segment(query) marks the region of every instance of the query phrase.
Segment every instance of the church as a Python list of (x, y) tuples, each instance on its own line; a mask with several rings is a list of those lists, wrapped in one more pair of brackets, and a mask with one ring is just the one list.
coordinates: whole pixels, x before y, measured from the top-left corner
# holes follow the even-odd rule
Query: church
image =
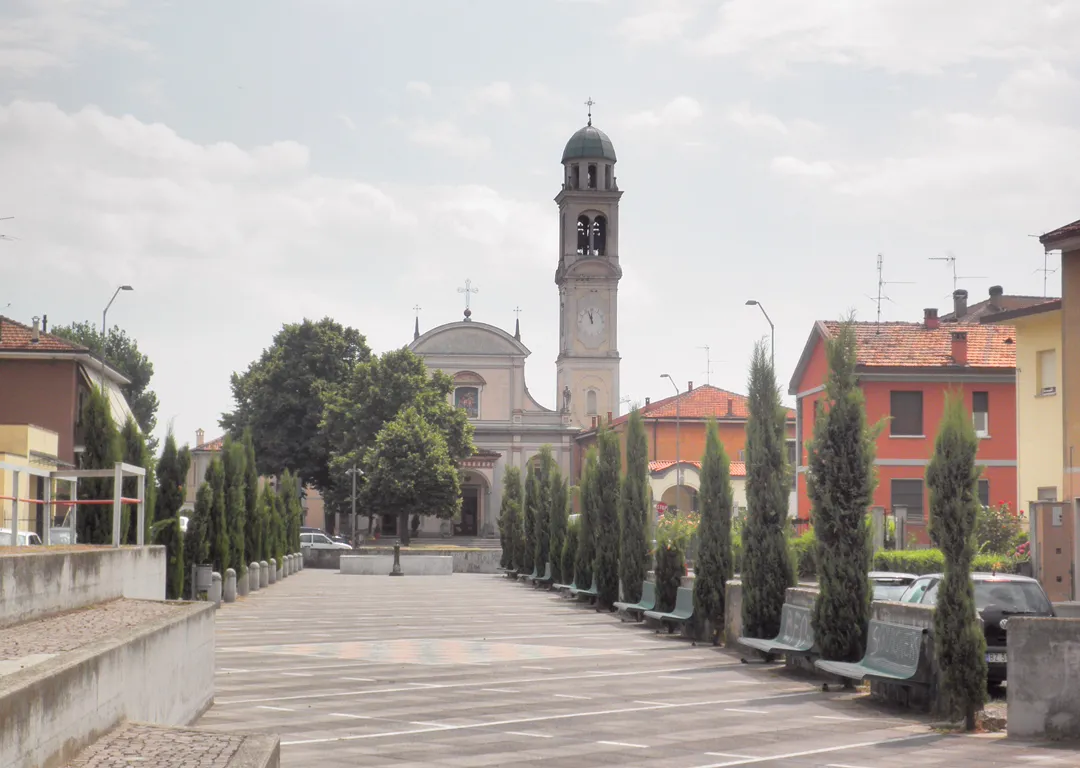
[(525, 362), (531, 351), (522, 343), (519, 323), (513, 333), (472, 319), (468, 303), (471, 283), (465, 285), (466, 308), (462, 320), (441, 325), (420, 335), (418, 324), (410, 348), (432, 369), (441, 370), (453, 379), (453, 403), (465, 410), (473, 426), (476, 453), (462, 463), (462, 511), (458, 522), (424, 521), (423, 533), (476, 537), (496, 536), (504, 473), (508, 467), (519, 467), (523, 473), (544, 444), (550, 445), (565, 477), (573, 477), (574, 436), (593, 425), (598, 417), (619, 413), (618, 287), (622, 272), (619, 262), (618, 213), (621, 195), (615, 174), (616, 152), (608, 136), (592, 125), (591, 110), (588, 123), (569, 138), (562, 155), (562, 183), (555, 200), (559, 209), (559, 258), (554, 280), (560, 309), (559, 342), (554, 410), (541, 405), (529, 391), (524, 375)]

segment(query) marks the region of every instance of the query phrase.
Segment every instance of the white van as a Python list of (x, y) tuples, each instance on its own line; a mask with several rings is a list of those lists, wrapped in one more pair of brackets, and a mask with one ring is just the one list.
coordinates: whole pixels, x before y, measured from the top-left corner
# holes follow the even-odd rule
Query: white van
[[(39, 546), (43, 544), (41, 538), (34, 532), (20, 530), (17, 535), (17, 546)], [(0, 529), (0, 546), (12, 546), (12, 533), (10, 529)]]

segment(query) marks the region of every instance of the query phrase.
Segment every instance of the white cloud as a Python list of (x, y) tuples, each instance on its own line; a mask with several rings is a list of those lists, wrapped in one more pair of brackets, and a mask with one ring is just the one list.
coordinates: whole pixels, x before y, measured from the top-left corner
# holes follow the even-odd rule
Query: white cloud
[(694, 3), (684, 0), (650, 0), (643, 5), (641, 10), (622, 19), (615, 28), (615, 35), (630, 44), (654, 44), (666, 42), (681, 37), (687, 25), (697, 14)]
[(434, 149), (442, 150), (452, 155), (466, 157), (483, 154), (490, 150), (491, 143), (487, 136), (473, 136), (463, 133), (456, 123), (449, 120), (440, 120), (431, 122), (420, 122), (413, 125), (408, 132), (408, 139), (418, 145)]
[(514, 93), (512, 86), (506, 81), (496, 81), (475, 89), (468, 94), (469, 108), (478, 109), (487, 106), (507, 106), (513, 101)]
[(415, 95), (423, 97), (430, 97), (432, 94), (432, 86), (426, 82), (413, 80), (406, 83), (405, 88), (406, 92)]
[(357, 127), (355, 121), (352, 120), (352, 118), (345, 114), (338, 114), (337, 117), (340, 122), (350, 131), (355, 131)]
[(821, 178), (830, 178), (835, 174), (835, 170), (829, 163), (822, 161), (806, 161), (790, 156), (777, 156), (771, 162), (771, 167), (774, 172), (782, 175)]
[(1002, 82), (997, 91), (998, 102), (1009, 111), (1038, 113), (1044, 116), (1062, 116), (1063, 112), (1080, 105), (1080, 84), (1074, 76), (1063, 68), (1047, 61), (1037, 61), (1028, 66), (1014, 71)]
[(810, 120), (798, 118), (788, 122), (773, 114), (757, 110), (744, 102), (729, 109), (727, 115), (728, 120), (735, 125), (753, 134), (772, 133), (786, 136), (798, 133), (815, 133), (820, 131), (820, 126)]
[(626, 126), (632, 128), (649, 128), (686, 126), (695, 123), (702, 117), (704, 111), (699, 101), (687, 96), (679, 96), (670, 101), (658, 110), (646, 110), (629, 115), (623, 121)]
[(1045, 0), (1018, 3), (1013, 0), (877, 0), (729, 0), (718, 7), (711, 32), (694, 41), (692, 49), (703, 55), (737, 56), (767, 68), (818, 62), (882, 69), (891, 72), (928, 73), (979, 60), (1022, 61), (1039, 58), (1055, 61), (1076, 60), (1075, 40), (1080, 31), (1080, 3)]

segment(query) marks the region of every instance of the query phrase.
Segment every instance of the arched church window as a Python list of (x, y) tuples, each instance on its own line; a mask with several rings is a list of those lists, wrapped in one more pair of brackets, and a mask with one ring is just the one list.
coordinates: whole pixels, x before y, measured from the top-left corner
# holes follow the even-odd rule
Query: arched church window
[(573, 189), (579, 189), (579, 166), (575, 163), (570, 170), (570, 187)]
[(590, 189), (596, 189), (597, 183), (597, 168), (596, 164), (589, 164), (587, 169), (588, 187)]
[(606, 219), (603, 215), (598, 215), (592, 224), (592, 255), (604, 256), (606, 253), (606, 236), (607, 232)]
[(582, 255), (589, 255), (589, 250), (590, 221), (587, 215), (580, 215), (577, 221), (577, 254)]
[(597, 415), (598, 411), (597, 398), (597, 392), (594, 390), (589, 390), (586, 395), (586, 407), (587, 415), (592, 416)]
[(454, 395), (454, 402), (455, 406), (464, 410), (468, 418), (478, 418), (479, 412), (479, 391), (478, 387), (466, 386), (468, 387), (456, 387)]
[(612, 189), (613, 183), (613, 169), (611, 164), (605, 164), (605, 182), (604, 189), (608, 190)]

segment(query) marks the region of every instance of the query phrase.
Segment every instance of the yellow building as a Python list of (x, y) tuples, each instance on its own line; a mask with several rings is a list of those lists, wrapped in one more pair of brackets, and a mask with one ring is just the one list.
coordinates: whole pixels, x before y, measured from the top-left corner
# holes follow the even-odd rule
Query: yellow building
[(1018, 488), (1017, 500), (1022, 510), (1027, 510), (1031, 502), (1062, 500), (1066, 489), (1062, 487), (1064, 468), (1062, 447), (1063, 433), (1063, 400), (1060, 373), (1060, 362), (1062, 358), (1062, 315), (1060, 299), (1053, 299), (1031, 307), (1001, 312), (982, 318), (982, 323), (1004, 323), (1015, 327), (1016, 361)]
[[(59, 436), (56, 432), (32, 425), (0, 424), (0, 464), (21, 467), (41, 473), (55, 471), (60, 463), (58, 457)], [(19, 531), (33, 531), (41, 535), (44, 526), (46, 510), (44, 504), (23, 504), (19, 505)], [(47, 477), (19, 471), (18, 498), (41, 500), (45, 497), (44, 486), (49, 481)], [(14, 497), (14, 470), (0, 469), (0, 497)], [(0, 500), (0, 528), (10, 529), (13, 506), (12, 500)]]

